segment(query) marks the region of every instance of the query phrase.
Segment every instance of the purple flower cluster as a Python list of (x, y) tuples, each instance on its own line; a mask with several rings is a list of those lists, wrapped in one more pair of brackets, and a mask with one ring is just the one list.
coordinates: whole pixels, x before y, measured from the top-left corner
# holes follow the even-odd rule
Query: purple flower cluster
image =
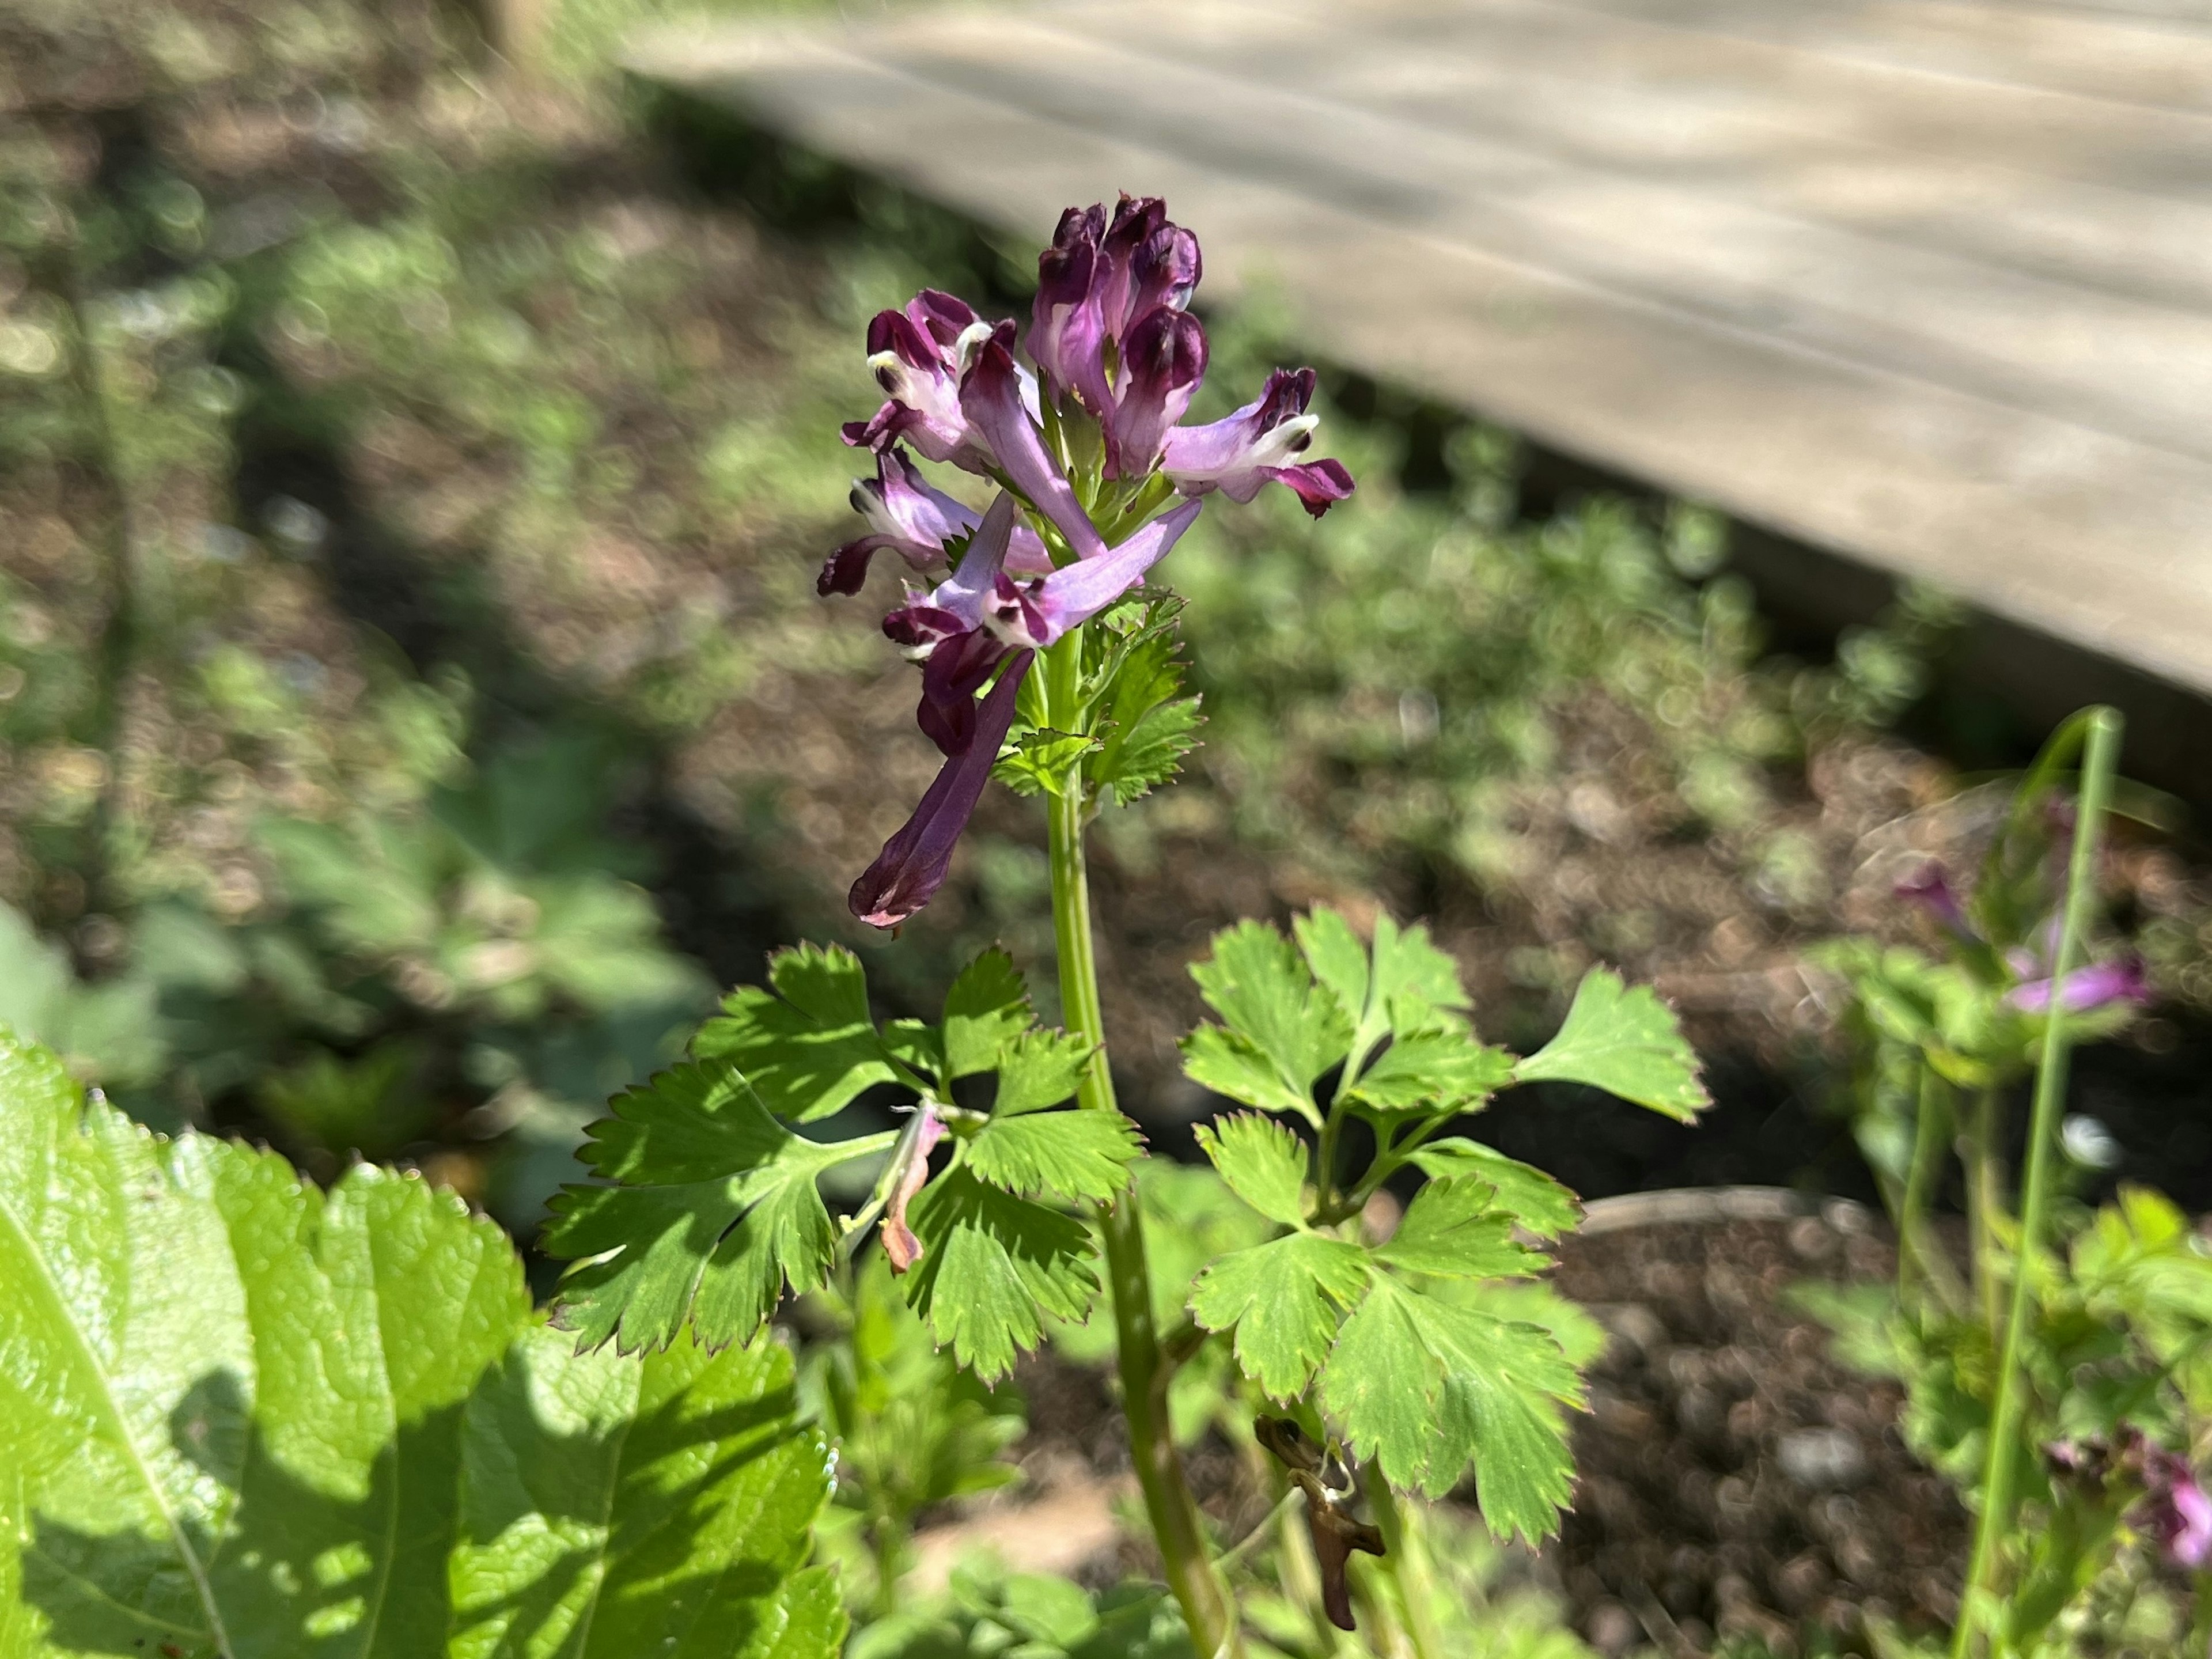
[(2212, 1561), (2212, 1499), (2199, 1483), (2186, 1456), (2153, 1442), (2132, 1425), (2124, 1424), (2109, 1442), (2100, 1437), (2049, 1443), (2042, 1449), (2053, 1474), (2075, 1482), (2102, 1486), (2117, 1478), (2141, 1489), (2139, 1497), (2129, 1512), (2129, 1522), (2154, 1542), (2173, 1565), (2193, 1571), (2203, 1569)]
[[(1036, 656), (1135, 588), (1197, 517), (1207, 492), (1248, 502), (1270, 481), (1285, 484), (1315, 517), (1351, 494), (1354, 483), (1340, 461), (1300, 459), (1312, 441), (1314, 371), (1275, 370), (1255, 401), (1210, 425), (1181, 426), (1208, 366), (1206, 331), (1188, 308), (1203, 269), (1197, 238), (1169, 221), (1161, 200), (1123, 197), (1115, 208), (1069, 209), (1040, 263), (1040, 283), (1020, 362), (1014, 322), (985, 320), (960, 299), (931, 289), (871, 320), (868, 364), (888, 398), (871, 419), (846, 426), (845, 442), (875, 452), (877, 477), (857, 483), (853, 500), (869, 531), (832, 553), (817, 582), (821, 594), (859, 592), (875, 554), (890, 551), (931, 586), (914, 586), (884, 621), (884, 634), (922, 668), (918, 723), (946, 759), (915, 813), (853, 886), (849, 907), (871, 926), (894, 927), (924, 906), (938, 888), (1013, 723), (1020, 686)], [(1002, 491), (981, 514), (927, 483), (915, 456), (992, 479)]]
[[(2153, 1000), (2143, 958), (2131, 952), (2072, 969), (2058, 983), (2052, 974), (2061, 919), (2053, 915), (2032, 947), (2019, 946), (2002, 952), (2002, 958), (2015, 981), (2004, 995), (2007, 1005), (2018, 1012), (2033, 1014), (2047, 1012), (2055, 998), (2061, 1012), (2071, 1015), (2089, 1012), (2123, 1000), (2144, 1005)], [(1966, 945), (1986, 945), (1941, 863), (1930, 861), (1893, 889), (1896, 896), (1916, 904), (1946, 933)]]

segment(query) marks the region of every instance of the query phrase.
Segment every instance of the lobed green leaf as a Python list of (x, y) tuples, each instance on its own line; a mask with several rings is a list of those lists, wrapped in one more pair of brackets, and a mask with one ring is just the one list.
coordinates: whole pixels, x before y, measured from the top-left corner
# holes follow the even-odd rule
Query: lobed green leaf
[(1449, 1176), (1427, 1181), (1417, 1193), (1390, 1239), (1374, 1251), (1375, 1259), (1401, 1270), (1440, 1277), (1476, 1279), (1526, 1278), (1542, 1273), (1551, 1265), (1548, 1257), (1513, 1240), (1514, 1217), (1498, 1206), (1497, 1189), (1484, 1181), (1468, 1176)]
[(1196, 1128), (1196, 1141), (1233, 1192), (1259, 1213), (1289, 1228), (1304, 1225), (1304, 1194), (1308, 1168), (1308, 1151), (1294, 1130), (1271, 1118), (1236, 1113)]
[(1216, 935), (1211, 956), (1190, 969), (1204, 998), (1224, 1022), (1225, 1035), (1210, 1037), (1204, 1027), (1185, 1040), (1186, 1070), (1196, 1081), (1264, 1109), (1291, 1109), (1315, 1117), (1310, 1092), (1315, 1080), (1345, 1057), (1352, 1033), (1352, 1024), (1333, 991), (1319, 983), (1292, 943), (1271, 927), (1248, 921)]
[(1367, 1288), (1366, 1254), (1355, 1245), (1315, 1233), (1298, 1232), (1221, 1257), (1200, 1273), (1194, 1285), (1188, 1307), (1198, 1324), (1212, 1332), (1235, 1330), (1234, 1350), (1240, 1366), (1273, 1398), (1287, 1401), (1304, 1392), (1316, 1369), (1328, 1354), (1344, 1310), (1355, 1305)]
[(581, 1261), (563, 1282), (555, 1318), (589, 1348), (612, 1340), (622, 1351), (667, 1346), (689, 1317), (712, 1345), (748, 1340), (774, 1310), (786, 1288), (801, 1293), (820, 1285), (835, 1255), (837, 1236), (815, 1182), (826, 1168), (888, 1147), (892, 1133), (829, 1144), (805, 1140), (769, 1115), (739, 1071), (728, 1064), (688, 1064), (661, 1073), (616, 1099), (611, 1117), (593, 1125), (580, 1158), (611, 1186), (568, 1187), (556, 1198), (544, 1241), (549, 1252)]
[(988, 1383), (1010, 1373), (1018, 1352), (1035, 1347), (1043, 1331), (1039, 1311), (1068, 1321), (1084, 1321), (1100, 1285), (1090, 1265), (1094, 1244), (1082, 1222), (994, 1187), (965, 1165), (957, 1164), (927, 1187), (909, 1208), (909, 1223), (925, 1247), (924, 1256), (905, 1279), (908, 1297), (939, 1343), (952, 1346), (957, 1361)]
[(1412, 1153), (1411, 1161), (1425, 1173), (1435, 1177), (1472, 1176), (1494, 1188), (1498, 1201), (1520, 1227), (1540, 1238), (1554, 1238), (1579, 1226), (1583, 1211), (1576, 1195), (1549, 1175), (1469, 1139), (1453, 1137), (1430, 1142)]
[(1537, 1540), (1556, 1529), (1558, 1514), (1571, 1497), (1573, 1468), (1562, 1415), (1562, 1407), (1581, 1404), (1580, 1379), (1552, 1333), (1538, 1326), (1510, 1322), (1431, 1297), (1378, 1273), (1368, 1294), (1346, 1321), (1322, 1376), (1323, 1401), (1356, 1455), (1376, 1462), (1392, 1485), (1440, 1498), (1473, 1468), (1480, 1507), (1493, 1534)]
[(694, 1041), (693, 1052), (701, 1060), (726, 1060), (742, 1072), (767, 1111), (790, 1121), (803, 1122), (832, 1115), (874, 1084), (894, 1080), (868, 1008), (864, 970), (858, 958), (843, 948), (805, 945), (777, 952), (770, 960), (769, 988), (741, 986), (724, 1000), (724, 1015), (707, 1021)]
[(1035, 1023), (1027, 984), (1006, 951), (995, 946), (984, 951), (961, 970), (947, 994), (944, 1008), (942, 1042), (946, 1080), (988, 1072), (998, 1066), (1002, 1051)]
[(1681, 1034), (1674, 1015), (1649, 987), (1626, 988), (1618, 974), (1599, 967), (1585, 975), (1560, 1030), (1545, 1048), (1517, 1063), (1515, 1075), (1522, 1081), (1553, 1080), (1588, 1084), (1686, 1123), (1711, 1104), (1710, 1096), (1700, 1080), (1698, 1058)]

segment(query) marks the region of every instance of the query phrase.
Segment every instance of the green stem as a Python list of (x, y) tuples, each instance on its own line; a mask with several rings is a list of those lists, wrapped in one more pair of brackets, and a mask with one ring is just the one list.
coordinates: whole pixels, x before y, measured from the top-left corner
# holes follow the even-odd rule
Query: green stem
[(2033, 1259), (2043, 1238), (2069, 1055), (2069, 1038), (2058, 992), (2079, 963), (2096, 902), (2096, 861), (2116, 771), (2122, 720), (2116, 710), (2102, 708), (2089, 712), (2075, 840), (2071, 851), (2061, 933), (2051, 969), (2053, 995), (2046, 1017), (2036, 1077), (2008, 1313), (2005, 1327), (1984, 1474), (1983, 1501), (1953, 1650), (1954, 1659), (1965, 1659), (1973, 1650), (1984, 1606), (1994, 1601), (2002, 1543), (2011, 1529), (2027, 1385), (2024, 1364)]
[(1899, 1296), (1900, 1306), (1910, 1302), (1909, 1288), (1915, 1280), (1923, 1288), (1933, 1290), (1947, 1304), (1956, 1305), (1959, 1289), (1952, 1267), (1932, 1235), (1928, 1216), (1933, 1185), (1941, 1160), (1943, 1131), (1950, 1118), (1948, 1092), (1934, 1068), (1921, 1066), (1914, 1151), (1897, 1218), (1899, 1241)]
[[(1243, 1647), (1234, 1607), (1209, 1561), (1200, 1519), (1172, 1437), (1165, 1395), (1171, 1368), (1164, 1360), (1154, 1321), (1144, 1231), (1133, 1191), (1125, 1191), (1119, 1200), (1100, 1208), (1099, 1223), (1116, 1325), (1120, 1374), (1133, 1461), (1169, 1587), (1180, 1603), (1197, 1653), (1241, 1658)], [(1063, 1018), (1068, 1032), (1095, 1045), (1078, 1087), (1078, 1103), (1086, 1109), (1116, 1110), (1115, 1091), (1105, 1055), (1084, 842), (1085, 807), (1079, 778), (1071, 778), (1062, 793), (1050, 798), (1049, 842), (1054, 912)], [(1078, 629), (1046, 653), (1048, 707), (1062, 730), (1076, 730), (1081, 633)]]
[(1417, 1659), (1445, 1659), (1446, 1651), (1433, 1620), (1432, 1592), (1424, 1542), (1413, 1518), (1402, 1510), (1385, 1480), (1370, 1468), (1365, 1484), (1368, 1499), (1387, 1549), (1379, 1565), (1394, 1586), (1404, 1628)]
[(1991, 1084), (1981, 1091), (1962, 1142), (1971, 1243), (1972, 1278), (1985, 1327), (1994, 1342), (2000, 1334), (2002, 1292), (1997, 1267), (1996, 1218), (2002, 1208), (2002, 1171), (1997, 1149), (1997, 1116), (2001, 1103), (1998, 1087)]

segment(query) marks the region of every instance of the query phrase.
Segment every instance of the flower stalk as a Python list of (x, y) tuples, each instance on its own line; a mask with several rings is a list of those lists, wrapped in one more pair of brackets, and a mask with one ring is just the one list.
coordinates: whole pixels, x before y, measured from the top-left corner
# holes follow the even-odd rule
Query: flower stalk
[[(1174, 1443), (1165, 1393), (1172, 1372), (1156, 1328), (1144, 1230), (1133, 1189), (1098, 1212), (1116, 1331), (1118, 1366), (1133, 1460), (1167, 1582), (1182, 1610), (1196, 1652), (1241, 1656), (1243, 1648), (1231, 1602), (1209, 1558), (1199, 1514)], [(1088, 808), (1076, 779), (1049, 801), (1049, 854), (1054, 918), (1064, 1026), (1095, 1046), (1076, 1093), (1082, 1109), (1116, 1110), (1114, 1086), (1105, 1054), (1084, 840)], [(1058, 729), (1071, 730), (1079, 716), (1080, 634), (1069, 635), (1046, 653), (1048, 706)]]
[[(2069, 1056), (2069, 1025), (2054, 1006), (2041, 1035), (2010, 1289), (1984, 1479), (1984, 1498), (1952, 1650), (1953, 1659), (1965, 1659), (1986, 1648), (1984, 1624), (2000, 1604), (1997, 1586), (2003, 1544), (2011, 1531), (2022, 1452), (2021, 1429), (2027, 1405), (2025, 1353), (2035, 1256), (2045, 1236)], [(2122, 721), (2116, 710), (2099, 707), (2086, 712), (2079, 728), (2083, 746), (2076, 830), (2070, 852), (2061, 927), (2052, 964), (2052, 981), (2062, 986), (2080, 964), (2096, 902), (2096, 864), (2116, 774)]]

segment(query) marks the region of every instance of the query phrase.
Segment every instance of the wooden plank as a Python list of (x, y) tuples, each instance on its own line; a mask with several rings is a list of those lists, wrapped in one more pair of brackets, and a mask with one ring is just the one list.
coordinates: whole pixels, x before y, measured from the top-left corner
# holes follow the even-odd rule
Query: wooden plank
[(1768, 211), (1720, 197), (1585, 167), (1534, 150), (1418, 126), (1368, 109), (1239, 79), (1193, 62), (1171, 23), (1147, 7), (1162, 27), (1124, 33), (1146, 49), (1081, 40), (1049, 15), (951, 21), (902, 33), (898, 60), (914, 76), (1054, 121), (1109, 131), (1132, 125), (1226, 176), (1296, 179), (1300, 189), (1364, 216), (1429, 228), (1470, 246), (1617, 291), (1625, 297), (2026, 407), (2077, 414), (2111, 431), (2212, 460), (2212, 311), (2148, 303)]
[(1664, 181), (1784, 214), (2161, 303), (2212, 309), (2212, 204), (2029, 173), (2001, 157), (1966, 159), (1867, 140), (1823, 120), (1820, 106), (1761, 89), (1609, 78), (1572, 54), (1547, 61), (1504, 49), (1406, 51), (1400, 41), (1345, 33), (1278, 12), (1263, 40), (1217, 26), (1229, 17), (1251, 20), (1251, 7), (1214, 4), (1200, 13), (1181, 9), (1177, 47), (1211, 66), (1242, 64), (1251, 78), (1356, 104), (1437, 129), (1547, 151), (1593, 167)]
[[(1943, 384), (1925, 362), (1882, 363), (1842, 334), (1824, 344), (1671, 292), (1662, 299), (1494, 241), (1476, 212), (1459, 160), (1440, 173), (1417, 152), (1469, 139), (1352, 109), (1332, 149), (1316, 150), (1346, 106), (1304, 107), (1279, 87), (1262, 120), (1249, 111), (1199, 143), (1189, 112), (1129, 94), (1130, 57), (1091, 49), (1085, 65), (1115, 65), (1120, 76), (1066, 76), (1072, 103), (1022, 97), (1050, 42), (1011, 51), (1006, 18), (976, 25), (933, 14), (925, 27), (714, 37), (663, 46), (643, 67), (726, 97), (781, 131), (991, 222), (1042, 237), (1062, 205), (1133, 187), (1164, 193), (1206, 239), (1210, 293), (1264, 277), (1291, 302), (1317, 350), (1515, 425), (1539, 438), (1796, 537), (1952, 587), (1997, 614), (2212, 691), (2212, 463), (2195, 449), (2100, 427), (2097, 411), (2021, 404), (1983, 387)], [(2107, 424), (2174, 425), (2179, 408), (2150, 398)], [(1353, 34), (1372, 35), (1410, 7), (1362, 7)], [(2107, 295), (2071, 300), (2076, 318), (2106, 317)], [(2187, 375), (2203, 373), (2201, 343), (2179, 342)], [(1323, 4), (1288, 4), (1291, 20), (1326, 17)], [(2123, 109), (2114, 126), (2150, 120), (2176, 118)], [(1597, 234), (1566, 215), (1587, 248)], [(1645, 199), (1613, 193), (1608, 212)]]
[(1571, 0), (1580, 8), (1668, 27), (1782, 46), (1837, 59), (2199, 113), (2212, 112), (2212, 17), (2154, 19), (1971, 0), (1800, 0), (1784, 7), (1757, 0)]

